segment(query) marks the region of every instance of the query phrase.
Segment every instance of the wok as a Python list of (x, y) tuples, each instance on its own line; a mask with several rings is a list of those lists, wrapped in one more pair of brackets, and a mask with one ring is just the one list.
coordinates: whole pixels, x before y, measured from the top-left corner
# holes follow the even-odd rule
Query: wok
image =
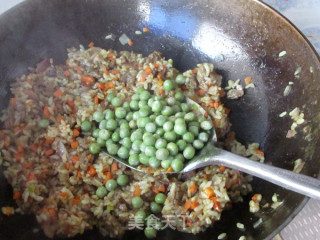
[[(320, 91), (320, 63), (315, 51), (297, 29), (272, 9), (258, 1), (252, 0), (231, 0), (227, 1), (213, 0), (180, 0), (176, 1), (146, 0), (121, 1), (117, 0), (31, 0), (22, 3), (0, 17), (0, 106), (3, 110), (8, 104), (10, 96), (9, 85), (17, 77), (26, 72), (28, 66), (33, 66), (42, 59), (52, 57), (55, 63), (65, 63), (67, 48), (94, 41), (96, 46), (140, 52), (146, 55), (155, 50), (161, 51), (166, 58), (172, 58), (175, 67), (182, 71), (194, 67), (197, 63), (206, 61), (214, 63), (218, 73), (223, 74), (224, 84), (229, 79), (243, 79), (250, 75), (257, 88), (247, 90), (245, 96), (239, 100), (224, 102), (231, 110), (231, 122), (239, 140), (243, 143), (258, 142), (262, 144), (262, 149), (266, 154), (266, 162), (282, 168), (293, 169), (293, 161), (300, 157), (307, 162), (302, 173), (311, 176), (317, 176), (320, 168), (319, 149)], [(186, 234), (170, 230), (163, 231), (158, 234), (158, 239), (215, 239), (221, 232), (226, 232), (229, 239), (237, 239), (242, 235), (246, 235), (248, 239), (269, 239), (282, 229), (300, 210), (309, 199), (258, 179), (253, 180), (253, 193), (261, 193), (266, 201), (270, 202), (274, 192), (278, 193), (284, 204), (275, 210), (268, 208), (254, 214), (249, 213), (248, 208), (249, 195), (243, 203), (233, 205), (233, 209), (223, 212), (221, 221), (215, 223), (213, 227), (197, 235)], [(18, 214), (8, 217), (0, 214), (0, 239), (47, 239), (40, 230), (36, 234), (33, 230), (37, 225), (34, 216), (22, 216)], [(297, 106), (304, 111), (306, 122), (310, 130), (305, 134), (299, 126), (297, 137), (290, 139), (285, 138), (292, 122), (285, 118), (279, 118), (279, 114), (285, 111), (290, 111)], [(0, 206), (12, 205), (12, 189), (0, 173)], [(133, 46), (123, 46), (117, 41), (103, 39), (110, 32), (118, 36), (125, 32), (134, 42)], [(105, 239), (95, 229), (73, 239)], [(128, 232), (123, 239), (143, 239), (143, 233)], [(137, 36), (133, 33), (143, 27), (150, 27), (150, 33)], [(283, 92), (289, 81), (295, 82), (288, 96), (284, 97)], [(245, 223), (246, 232), (240, 232), (236, 227), (237, 222)], [(253, 225), (260, 217), (264, 223), (256, 229)], [(284, 50), (288, 53), (281, 58), (277, 55)], [(302, 72), (295, 76), (294, 72), (300, 67)], [(310, 133), (308, 140), (305, 136)]]

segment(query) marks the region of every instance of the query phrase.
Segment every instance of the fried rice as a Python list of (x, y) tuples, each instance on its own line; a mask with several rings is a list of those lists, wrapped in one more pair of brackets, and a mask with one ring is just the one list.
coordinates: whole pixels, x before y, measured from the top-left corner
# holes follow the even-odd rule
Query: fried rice
[[(103, 235), (119, 238), (129, 229), (130, 222), (136, 211), (132, 206), (131, 200), (134, 196), (137, 185), (141, 190), (140, 195), (144, 201), (142, 209), (147, 211), (157, 192), (163, 192), (168, 196), (158, 217), (170, 222), (177, 230), (195, 234), (203, 231), (219, 219), (223, 210), (231, 207), (231, 203), (240, 201), (252, 189), (247, 179), (238, 171), (220, 166), (211, 166), (182, 175), (160, 175), (146, 174), (131, 170), (120, 164), (114, 169), (115, 160), (104, 154), (91, 155), (88, 150), (90, 143), (94, 141), (92, 135), (78, 131), (79, 127), (84, 120), (92, 121), (92, 115), (96, 110), (103, 111), (108, 107), (108, 102), (103, 99), (112, 92), (123, 99), (127, 99), (141, 87), (168, 97), (170, 93), (162, 89), (163, 79), (174, 79), (179, 72), (172, 65), (172, 61), (164, 59), (159, 52), (155, 52), (146, 57), (132, 52), (107, 50), (96, 47), (85, 49), (69, 49), (66, 64), (54, 66), (51, 60), (44, 60), (27, 74), (20, 77), (11, 86), (13, 97), (8, 108), (4, 112), (2, 118), (3, 128), (0, 132), (0, 146), (5, 169), (4, 175), (12, 187), (19, 212), (24, 214), (31, 213), (35, 215), (39, 224), (48, 237), (60, 236), (65, 237), (72, 237), (94, 227), (98, 228)], [(186, 78), (186, 84), (182, 86), (183, 93), (203, 106), (214, 123), (221, 144), (233, 151), (256, 160), (264, 159), (257, 151), (258, 145), (251, 145), (248, 149), (236, 141), (233, 134), (229, 134), (230, 126), (228, 119), (228, 111), (220, 101), (225, 94), (221, 84), (222, 77), (216, 73), (211, 63), (197, 64), (195, 69), (182, 73)], [(101, 199), (96, 196), (96, 189), (104, 184), (107, 176), (114, 178), (124, 173), (130, 177), (130, 183), (111, 192)], [(49, 119), (50, 125), (45, 129), (39, 129), (38, 122), (42, 118)], [(210, 186), (214, 191), (214, 197), (208, 197), (203, 191)], [(184, 216), (178, 221), (172, 221), (169, 216)], [(152, 74), (146, 75), (144, 70), (147, 66), (152, 70)], [(93, 77), (94, 82), (85, 81), (88, 76)], [(59, 88), (63, 94), (54, 94)], [(219, 103), (211, 107), (211, 102)], [(88, 170), (95, 168), (93, 174)]]

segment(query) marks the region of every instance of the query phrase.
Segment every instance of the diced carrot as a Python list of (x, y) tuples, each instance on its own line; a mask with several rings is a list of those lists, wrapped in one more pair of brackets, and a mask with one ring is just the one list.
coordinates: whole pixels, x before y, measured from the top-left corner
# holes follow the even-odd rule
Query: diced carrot
[(21, 199), (22, 195), (20, 191), (17, 190), (13, 192), (13, 199), (16, 200)]
[(24, 158), (24, 153), (22, 152), (18, 152), (14, 154), (14, 158), (18, 161), (20, 161), (23, 156)]
[(113, 72), (114, 75), (119, 74), (120, 74), (120, 70), (119, 69), (115, 69)]
[(144, 170), (148, 173), (154, 173), (154, 169), (152, 167), (148, 167)]
[(208, 179), (208, 175), (207, 174), (203, 174), (203, 178), (206, 179)]
[(65, 167), (68, 171), (70, 168), (70, 163), (68, 162), (66, 164), (65, 162)]
[(97, 89), (98, 88), (102, 90), (105, 90), (106, 86), (104, 83), (98, 83)]
[(81, 135), (80, 134), (79, 130), (75, 128), (74, 130), (73, 128), (73, 136), (77, 137), (77, 136)]
[(198, 71), (197, 67), (196, 69), (193, 69), (192, 72), (194, 74), (196, 74)]
[(79, 146), (78, 140), (77, 142), (74, 138), (74, 140), (72, 140), (71, 144), (71, 148), (75, 149), (76, 148)]
[(106, 90), (111, 89), (115, 87), (114, 83), (110, 82), (106, 84), (106, 89), (108, 89)]
[(31, 167), (31, 163), (29, 162), (24, 162), (22, 165), (23, 169), (30, 169)]
[(50, 145), (51, 144), (54, 142), (55, 138), (49, 136), (45, 136), (46, 143)]
[(48, 157), (54, 154), (55, 151), (53, 149), (49, 149), (45, 151), (44, 155), (47, 157)]
[(103, 182), (104, 186), (111, 178), (112, 180), (112, 176), (111, 172), (107, 172), (106, 175), (106, 176)]
[(92, 155), (90, 153), (87, 157), (88, 160), (90, 161), (92, 159)]
[(231, 109), (227, 108), (225, 108), (225, 112), (228, 116), (230, 113)]
[(174, 171), (172, 167), (169, 167), (166, 171), (166, 173), (170, 173)]
[(133, 46), (133, 44), (134, 44), (132, 40), (131, 39), (128, 43), (129, 46)]
[(66, 192), (60, 192), (60, 196), (63, 197), (67, 197), (68, 195), (68, 193)]
[(53, 95), (55, 96), (53, 97), (59, 98), (64, 95), (63, 94), (63, 93), (61, 89), (59, 87), (59, 89), (55, 91)]
[(225, 166), (221, 165), (219, 168), (220, 173), (221, 172), (224, 172), (226, 168)]
[(208, 198), (209, 198), (215, 195), (215, 194), (212, 188), (210, 187), (206, 187), (204, 190), (204, 192)]
[(159, 73), (158, 72), (157, 77), (159, 80), (162, 79), (162, 75), (163, 74)]
[(253, 77), (249, 76), (244, 79), (246, 85), (247, 85), (251, 82), (252, 78)]
[(199, 89), (197, 93), (197, 94), (199, 97), (203, 97), (205, 95), (206, 91), (203, 89)]
[(163, 83), (165, 83), (161, 80), (157, 82), (158, 87), (159, 86), (163, 86)]
[(49, 110), (48, 106), (45, 106), (43, 112), (43, 113), (46, 118), (50, 118), (51, 114)]
[(199, 205), (199, 203), (195, 201), (192, 201), (191, 204), (190, 209), (193, 210)]
[(104, 69), (104, 74), (109, 75), (110, 73), (108, 69), (106, 69), (105, 71)]
[(77, 172), (77, 177), (80, 179), (82, 179), (82, 175), (80, 171)]
[(264, 157), (264, 152), (258, 149), (255, 149), (254, 151), (261, 156)]
[(204, 114), (204, 117), (207, 118), (208, 118), (208, 115), (209, 117), (207, 110)]
[(76, 66), (75, 69), (78, 74), (82, 74), (82, 66)]
[(82, 75), (81, 77), (81, 81), (87, 85), (92, 85), (95, 81), (95, 80), (92, 76)]
[(94, 46), (94, 42), (90, 42), (88, 46), (90, 48), (92, 48)]
[(158, 92), (161, 96), (162, 95), (164, 94), (164, 90), (163, 89), (159, 89)]
[(134, 194), (132, 194), (136, 197), (141, 195), (141, 192), (142, 190), (138, 184), (136, 186), (135, 184)]
[(73, 198), (72, 201), (72, 205), (78, 205), (80, 202), (80, 198), (81, 197), (77, 196)]
[(111, 168), (111, 172), (116, 172), (119, 168), (118, 169), (118, 165), (115, 161), (113, 164), (112, 162)]
[(257, 201), (259, 194), (254, 194), (252, 198), (251, 198), (255, 203)]
[(239, 183), (239, 178), (238, 177), (234, 179), (232, 183), (232, 185), (235, 185)]
[(158, 191), (161, 192), (165, 192), (166, 188), (165, 190), (165, 186), (162, 186), (162, 185), (158, 187)]
[(22, 146), (18, 146), (17, 149), (18, 152), (24, 152), (24, 148)]
[(154, 183), (151, 188), (152, 191), (156, 194), (158, 194), (160, 192), (154, 185)]
[(147, 27), (143, 27), (143, 32), (149, 32), (151, 30)]
[(221, 210), (221, 206), (219, 202), (218, 202), (216, 197), (212, 197), (211, 200), (214, 202), (213, 207), (217, 212), (220, 212)]
[(224, 89), (220, 89), (222, 90), (219, 90), (219, 95), (220, 97), (224, 97), (226, 93)]
[(196, 184), (193, 183), (189, 188), (190, 193), (194, 193), (197, 191), (197, 187)]
[(87, 170), (87, 174), (88, 174), (92, 177), (93, 177), (97, 174), (96, 170), (93, 165), (90, 165)]
[(146, 67), (144, 70), (148, 75), (152, 73), (152, 69), (150, 67)]
[(3, 214), (7, 216), (9, 216), (13, 214), (14, 212), (14, 211), (13, 207), (5, 206), (7, 207), (2, 207), (2, 209), (1, 209)]
[(187, 226), (191, 227), (193, 224), (192, 220), (189, 218), (188, 218), (186, 223), (187, 225)]
[(65, 70), (64, 72), (64, 76), (68, 78), (71, 76), (69, 75), (71, 75), (69, 70)]
[(80, 159), (78, 155), (74, 155), (72, 158), (72, 163), (75, 164), (80, 160)]
[(16, 106), (17, 100), (16, 98), (12, 98), (10, 99), (11, 105), (13, 108)]
[(71, 109), (74, 109), (75, 105), (74, 101), (73, 100), (69, 100), (68, 99), (67, 104)]
[(10, 145), (10, 141), (6, 139), (5, 141), (4, 139), (4, 147), (9, 147)]
[(65, 117), (61, 116), (56, 119), (58, 123), (62, 123), (61, 122), (64, 118)]
[(191, 201), (190, 200), (186, 200), (185, 204), (184, 205), (184, 210), (187, 211), (191, 208)]
[(54, 208), (50, 208), (49, 207), (48, 212), (51, 216), (55, 216), (56, 214), (56, 210)]
[(27, 182), (31, 181), (31, 180), (35, 179), (35, 173), (34, 172), (30, 172), (26, 181)]
[(97, 104), (99, 103), (99, 99), (96, 95), (94, 98), (94, 103)]
[(211, 108), (215, 108), (214, 107), (215, 102), (213, 101), (211, 102), (210, 102), (208, 106)]
[(143, 76), (141, 79), (140, 77), (140, 82), (145, 82), (146, 80), (145, 76), (144, 78)]
[(33, 144), (29, 146), (31, 147), (29, 147), (32, 152), (37, 152), (39, 146), (37, 145), (39, 144), (33, 143)]

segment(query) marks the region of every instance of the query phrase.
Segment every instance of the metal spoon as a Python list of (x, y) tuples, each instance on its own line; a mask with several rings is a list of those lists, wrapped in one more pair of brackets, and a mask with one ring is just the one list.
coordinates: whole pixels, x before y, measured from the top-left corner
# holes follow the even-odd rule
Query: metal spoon
[[(186, 163), (184, 168), (178, 173), (186, 173), (193, 170), (207, 166), (214, 165), (221, 165), (238, 170), (265, 180), (285, 188), (310, 197), (316, 199), (320, 200), (320, 180), (304, 175), (287, 170), (265, 164), (251, 160), (216, 147), (215, 146), (216, 141), (217, 141), (215, 129), (213, 127), (211, 133), (211, 138), (205, 146), (193, 159)], [(129, 165), (127, 161), (112, 155), (108, 154), (106, 150), (104, 150), (105, 153), (119, 162), (137, 171), (146, 171), (142, 168), (137, 168)], [(191, 99), (187, 98), (186, 102), (196, 107), (200, 114), (204, 114), (205, 110), (198, 104)], [(173, 171), (169, 174), (175, 173)]]

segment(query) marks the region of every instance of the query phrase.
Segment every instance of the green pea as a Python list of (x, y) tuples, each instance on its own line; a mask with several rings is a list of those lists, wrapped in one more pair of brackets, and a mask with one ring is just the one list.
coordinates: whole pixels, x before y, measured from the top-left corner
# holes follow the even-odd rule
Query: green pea
[(182, 92), (176, 92), (175, 95), (175, 99), (178, 101), (182, 102), (184, 100), (184, 96)]
[(155, 99), (152, 98), (148, 99), (147, 104), (151, 109), (152, 107), (154, 100)]
[(139, 108), (139, 102), (136, 100), (131, 100), (130, 104), (130, 108), (133, 110), (138, 110)]
[(181, 109), (179, 105), (174, 105), (172, 106), (173, 114), (179, 113), (177, 112), (181, 112)]
[(166, 121), (167, 119), (167, 117), (162, 115), (160, 115), (156, 117), (155, 122), (158, 126), (162, 127)]
[(119, 148), (117, 154), (120, 158), (125, 159), (127, 159), (129, 156), (129, 152), (128, 148), (127, 148), (123, 146)]
[(175, 80), (177, 84), (181, 85), (185, 84), (186, 80), (186, 79), (182, 74), (178, 74), (180, 75), (177, 75)]
[(167, 98), (167, 101), (168, 105), (172, 105), (171, 106), (175, 104), (176, 102), (175, 98), (174, 97), (171, 97)]
[(99, 129), (106, 129), (107, 121), (108, 120), (102, 120), (99, 124)]
[(154, 146), (156, 141), (156, 138), (152, 135), (147, 135), (144, 139), (143, 141), (146, 146)]
[(122, 139), (122, 145), (127, 148), (130, 149), (132, 147), (132, 143), (129, 137), (126, 137)]
[(162, 193), (158, 193), (155, 197), (155, 202), (159, 204), (164, 204), (164, 203), (166, 199), (166, 195)]
[(140, 118), (139, 113), (139, 111), (135, 112), (133, 114), (133, 120), (136, 120)]
[(139, 116), (141, 117), (145, 117), (149, 116), (150, 112), (151, 111), (149, 106), (142, 106), (144, 107), (140, 108), (139, 112)]
[(107, 189), (103, 186), (99, 186), (101, 187), (98, 187), (96, 191), (96, 195), (100, 198), (104, 198), (102, 197), (106, 196), (107, 192)]
[(184, 112), (177, 112), (175, 115), (176, 118), (179, 119), (181, 118), (182, 120), (184, 118), (185, 114)]
[(174, 85), (172, 81), (170, 80), (165, 80), (163, 84), (164, 89), (170, 91), (174, 88)]
[(121, 174), (123, 175), (119, 175), (117, 178), (117, 180), (116, 180), (118, 185), (123, 186), (127, 185), (129, 181), (129, 177), (127, 175)]
[(151, 122), (148, 122), (150, 123), (147, 123), (145, 127), (146, 131), (151, 133), (155, 133), (157, 128), (155, 123)]
[(93, 116), (93, 119), (97, 122), (101, 122), (104, 118), (104, 114), (102, 112), (98, 111), (96, 111), (95, 113), (94, 111), (92, 118)]
[(178, 153), (178, 149), (179, 150), (177, 145), (175, 143), (171, 142), (167, 144), (167, 148), (170, 154), (170, 155), (174, 156)]
[(140, 163), (139, 159), (139, 155), (137, 154), (133, 154), (132, 156), (131, 154), (128, 161), (131, 166), (138, 166)]
[(104, 147), (106, 144), (106, 140), (102, 139), (99, 137), (98, 137), (96, 142), (100, 147)]
[(91, 154), (98, 154), (100, 152), (101, 148), (99, 144), (97, 143), (91, 143), (89, 147), (89, 150)]
[(125, 128), (129, 129), (130, 128), (129, 125), (128, 121), (127, 121), (123, 119), (119, 120), (121, 121), (120, 126), (120, 130), (121, 128)]
[(137, 222), (141, 222), (145, 220), (147, 216), (146, 212), (143, 210), (138, 210), (135, 214), (135, 221)]
[(107, 147), (109, 145), (114, 144), (114, 143), (110, 137), (105, 143), (105, 147)]
[(191, 121), (193, 122), (189, 122), (188, 125), (189, 127), (194, 126), (198, 127), (199, 128), (200, 127), (200, 123), (197, 121)]
[(144, 229), (144, 233), (146, 237), (146, 238), (151, 239), (156, 238), (157, 234), (157, 230), (151, 227), (148, 227)]
[(150, 204), (150, 208), (151, 212), (156, 213), (160, 213), (162, 209), (160, 205), (159, 204), (155, 202), (151, 202)]
[(99, 138), (100, 138), (106, 141), (106, 140), (110, 138), (111, 134), (110, 131), (109, 131), (105, 129), (101, 129), (99, 133)]
[(160, 160), (156, 159), (156, 157), (151, 157), (149, 160), (149, 165), (154, 169), (158, 168), (160, 166), (161, 162)]
[(167, 149), (163, 148), (159, 149), (156, 151), (156, 158), (159, 160), (165, 160), (167, 159), (169, 155), (169, 151)]
[(189, 132), (191, 132), (194, 136), (198, 136), (199, 134), (199, 128), (196, 126), (190, 126), (189, 128)]
[(161, 112), (162, 108), (162, 103), (159, 101), (154, 101), (152, 105), (152, 111), (156, 113), (157, 113)]
[(190, 111), (190, 107), (187, 103), (183, 103), (180, 105), (183, 112), (189, 112)]
[(120, 136), (120, 138), (125, 138), (130, 136), (130, 129), (126, 128), (120, 128), (119, 134)]
[(115, 115), (118, 119), (122, 119), (125, 118), (127, 112), (126, 111), (123, 107), (118, 107), (115, 111)]
[(176, 120), (174, 127), (174, 132), (179, 135), (184, 135), (187, 131), (187, 129), (186, 124), (185, 124), (182, 122), (177, 122)]
[(140, 94), (140, 99), (143, 100), (148, 100), (150, 97), (150, 92), (148, 91), (142, 91)]
[(107, 97), (107, 101), (109, 102), (113, 101), (112, 100), (115, 96), (115, 94), (113, 93), (108, 93)]
[(158, 115), (153, 114), (149, 116), (149, 117), (152, 122), (154, 122), (157, 116)]
[(111, 137), (114, 142), (119, 142), (120, 140), (120, 135), (118, 131), (117, 131), (113, 133)]
[(183, 136), (183, 140), (184, 140), (188, 143), (192, 143), (194, 140), (194, 135), (190, 132), (186, 132)]
[(116, 120), (112, 119), (108, 119), (110, 120), (107, 120), (106, 125), (106, 129), (111, 130), (115, 130), (116, 129), (118, 125)]
[(40, 121), (39, 119), (38, 126), (39, 128), (44, 129), (48, 127), (49, 125), (49, 121), (46, 119), (41, 119)]
[(114, 97), (111, 102), (112, 106), (117, 107), (121, 106), (122, 102), (122, 99), (118, 97)]
[(194, 113), (192, 112), (187, 113), (184, 117), (184, 119), (188, 122), (194, 121), (196, 117)]
[(182, 161), (179, 159), (174, 159), (171, 164), (172, 169), (176, 172), (180, 172), (182, 170), (184, 166), (183, 161)]
[(117, 183), (114, 179), (109, 179), (111, 180), (108, 180), (105, 186), (108, 191), (114, 191), (117, 187), (118, 184)]
[(162, 220), (156, 220), (156, 223), (155, 221), (153, 228), (154, 226), (154, 229), (158, 230), (158, 231), (163, 229), (163, 227), (164, 227), (162, 222), (160, 221)]
[(129, 123), (132, 119), (133, 121), (133, 112), (130, 112), (126, 111), (128, 112), (125, 118)]
[(176, 133), (172, 131), (168, 132), (165, 132), (164, 137), (167, 141), (175, 141), (177, 137)]
[(137, 140), (142, 140), (143, 135), (144, 134), (140, 131), (137, 130), (133, 132), (130, 137), (131, 141), (133, 142)]
[(156, 152), (156, 148), (152, 146), (147, 146), (145, 150), (145, 155), (149, 157), (151, 157), (155, 156)]
[(92, 135), (94, 138), (98, 138), (100, 129), (95, 129), (92, 133)]
[(196, 149), (202, 149), (204, 147), (204, 143), (200, 140), (195, 140), (193, 143), (193, 147)]
[(156, 140), (155, 145), (155, 146), (157, 149), (166, 148), (167, 144), (167, 141), (164, 139), (160, 138)]
[(176, 159), (178, 159), (182, 161), (183, 163), (185, 160), (185, 159), (183, 155), (183, 154), (180, 153), (176, 155), (175, 158)]
[(140, 147), (142, 143), (142, 141), (141, 140), (137, 140), (133, 142), (132, 145), (132, 149), (137, 152), (140, 152)]
[(207, 131), (212, 129), (213, 126), (211, 121), (205, 120), (206, 121), (202, 121), (200, 124), (200, 127), (205, 130), (207, 130)]
[(188, 146), (184, 149), (183, 153), (184, 157), (189, 160), (193, 158), (195, 154), (195, 150), (192, 146)]
[(162, 160), (161, 163), (161, 167), (164, 169), (168, 169), (171, 165), (172, 160)]
[(139, 102), (139, 107), (140, 109), (146, 106), (147, 106), (147, 101), (141, 100)]
[(133, 94), (131, 97), (131, 99), (136, 101), (140, 99), (140, 98), (139, 94)]
[(109, 144), (109, 145), (106, 143), (107, 150), (110, 155), (116, 155), (118, 153), (119, 147), (118, 145), (113, 143), (114, 144)]
[(115, 118), (115, 114), (114, 111), (113, 111), (109, 109), (108, 108), (105, 112), (105, 118), (106, 120), (113, 119)]
[(129, 123), (129, 127), (132, 129), (133, 129), (137, 128), (137, 124), (135, 120), (131, 120)]
[(148, 165), (149, 163), (149, 157), (144, 153), (140, 153), (139, 156), (139, 160), (141, 164)]
[(156, 134), (161, 137), (162, 136), (164, 135), (165, 131), (164, 132), (163, 128), (159, 128), (156, 130)]
[(174, 125), (173, 124), (171, 121), (168, 121), (164, 123), (163, 127), (164, 131), (168, 132), (172, 130), (173, 130)]
[(87, 121), (83, 121), (85, 122), (82, 122), (81, 126), (81, 130), (85, 132), (87, 132), (91, 130), (91, 122)]
[(143, 203), (143, 201), (141, 197), (137, 196), (135, 197), (133, 197), (131, 201), (133, 208), (138, 209), (142, 207)]
[(150, 120), (148, 117), (143, 117), (145, 118), (141, 118), (137, 119), (137, 126), (140, 128), (145, 128), (146, 124), (151, 121)]
[(164, 106), (161, 112), (161, 114), (166, 115), (164, 116), (169, 116), (173, 114), (173, 112), (172, 107), (168, 106)]

